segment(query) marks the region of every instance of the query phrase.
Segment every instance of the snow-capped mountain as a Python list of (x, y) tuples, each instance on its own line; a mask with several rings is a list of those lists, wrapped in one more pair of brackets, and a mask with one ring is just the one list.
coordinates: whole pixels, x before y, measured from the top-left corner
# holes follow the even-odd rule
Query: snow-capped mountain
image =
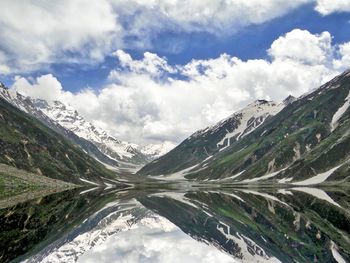
[(87, 121), (73, 108), (58, 101), (48, 102), (44, 100), (27, 97), (20, 94), (13, 90), (6, 88), (2, 83), (0, 86), (0, 96), (16, 107), (25, 112), (30, 114), (43, 122), (47, 125), (81, 146), (88, 153), (100, 161), (114, 167), (130, 167), (143, 165), (148, 162), (150, 158), (138, 150), (138, 145), (118, 140), (106, 132)]
[(350, 69), (316, 89), (303, 95), (296, 99), (289, 96), (282, 104), (265, 101), (257, 101), (226, 119), (213, 126), (197, 132), (163, 157), (143, 167), (138, 173), (148, 175), (162, 175), (162, 178), (192, 179), (209, 181), (226, 180), (231, 182), (247, 184), (270, 183), (301, 185), (314, 185), (348, 180), (350, 165), (350, 154), (349, 150), (350, 134)]
[[(157, 167), (157, 171), (154, 175), (177, 172), (195, 165), (204, 160), (209, 160), (214, 154), (227, 148), (235, 141), (238, 141), (261, 126), (265, 121), (278, 113), (289, 103), (293, 101), (293, 97), (289, 96), (284, 102), (278, 103), (272, 101), (258, 100), (252, 103), (223, 120), (214, 125), (198, 131), (196, 132), (167, 154), (159, 159), (148, 164), (139, 171), (139, 173), (146, 174), (153, 174), (153, 167)], [(169, 166), (172, 169), (168, 170)]]
[[(112, 180), (114, 185), (117, 183), (116, 178), (116, 174), (109, 171), (96, 160), (118, 166), (117, 162), (110, 159), (100, 152), (95, 145), (77, 136), (54, 122), (34, 106), (31, 102), (20, 95), (3, 88), (0, 88), (0, 162), (40, 176), (44, 176), (76, 184), (90, 184), (107, 185), (104, 180)], [(13, 102), (18, 108), (11, 104), (8, 100)]]
[(138, 145), (122, 141), (119, 140), (110, 135), (105, 131), (95, 126), (91, 123), (85, 120), (73, 107), (65, 105), (61, 102), (57, 101), (50, 103), (40, 100), (35, 100), (34, 102), (38, 109), (39, 109), (47, 116), (65, 128), (73, 132), (78, 136), (87, 140), (93, 143), (105, 154), (112, 159), (122, 162), (136, 164), (143, 164), (147, 162), (147, 157), (138, 150)]
[(261, 100), (257, 100), (213, 126), (208, 127), (193, 134), (190, 138), (208, 137), (208, 134), (212, 135), (216, 135), (216, 140), (221, 139), (216, 144), (217, 147), (222, 149), (230, 145), (231, 140), (238, 140), (242, 138), (253, 131), (261, 125), (267, 118), (275, 115), (285, 107), (286, 103), (278, 103), (271, 101)]
[(166, 141), (160, 144), (149, 144), (145, 146), (139, 148), (140, 151), (151, 159), (156, 159), (162, 156), (167, 153), (174, 148), (175, 148), (176, 145), (169, 141)]

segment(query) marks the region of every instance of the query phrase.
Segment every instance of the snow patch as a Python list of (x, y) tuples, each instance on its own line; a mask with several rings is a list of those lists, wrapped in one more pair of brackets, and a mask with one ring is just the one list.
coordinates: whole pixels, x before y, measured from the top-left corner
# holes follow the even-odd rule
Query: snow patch
[(258, 181), (263, 180), (264, 180), (274, 177), (280, 173), (281, 172), (287, 169), (287, 167), (285, 168), (280, 170), (263, 176), (256, 178), (243, 180), (242, 183), (249, 183)]
[(276, 192), (283, 194), (284, 195), (292, 195), (294, 194), (290, 191), (284, 189), (280, 189)]
[(336, 244), (332, 241), (331, 242), (330, 248), (334, 259), (339, 263), (346, 263), (346, 262), (342, 256), (340, 254), (337, 249), (337, 248)]
[(244, 170), (232, 176), (226, 178), (220, 179), (214, 179), (208, 181), (219, 181), (232, 180), (238, 177), (246, 171)]
[(79, 178), (80, 180), (86, 183), (98, 186), (102, 186), (94, 182), (87, 180), (88, 179)]
[(236, 236), (232, 235), (230, 230), (230, 226), (222, 222), (219, 222), (222, 224), (217, 226), (217, 230), (223, 235), (224, 235), (227, 240), (231, 240), (241, 248), (242, 257), (242, 261), (245, 262), (262, 262), (260, 263), (269, 262), (280, 262), (277, 258), (273, 257), (269, 257), (264, 250), (264, 249), (257, 245), (254, 241), (243, 235), (236, 232)]
[(140, 152), (153, 159), (156, 159), (164, 155), (177, 146), (173, 143), (169, 141), (166, 141), (160, 144), (149, 144), (145, 146), (139, 148)]
[(331, 130), (332, 132), (337, 128), (338, 124), (338, 122), (340, 119), (344, 114), (346, 112), (350, 105), (350, 91), (348, 95), (345, 99), (345, 102), (337, 111), (333, 116), (332, 118), (331, 125)]
[(327, 180), (327, 178), (331, 176), (338, 168), (342, 166), (343, 165), (339, 165), (339, 166), (333, 168), (323, 173), (322, 173), (310, 178), (303, 181), (292, 183), (294, 185), (312, 185), (319, 184)]
[(94, 191), (100, 188), (101, 187), (94, 187), (96, 188), (91, 188), (83, 191), (78, 194), (81, 195), (88, 193), (89, 192), (90, 192)]
[(151, 178), (159, 179), (164, 180), (186, 180), (185, 175), (189, 174), (191, 170), (192, 170), (198, 166), (200, 165), (198, 164), (195, 165), (182, 170), (165, 176), (163, 175), (155, 176), (151, 176)]
[[(227, 132), (225, 136), (217, 143), (217, 148), (223, 147), (225, 142), (227, 139), (227, 144), (225, 148), (230, 146), (230, 142), (233, 137), (237, 136), (236, 140), (240, 139), (252, 132), (261, 125), (263, 124), (267, 117), (275, 115), (284, 108), (285, 105), (283, 103), (279, 104), (272, 102), (265, 102), (258, 101), (249, 105), (243, 109), (232, 115), (228, 118), (220, 122), (220, 123), (213, 127), (213, 129), (217, 129), (217, 126), (223, 125), (228, 120), (232, 118), (239, 121), (239, 124), (237, 128), (230, 132), (226, 130)], [(253, 124), (249, 123), (254, 117)], [(250, 130), (246, 131), (249, 126)]]
[(267, 199), (270, 199), (277, 202), (284, 204), (284, 205), (289, 207), (290, 206), (286, 203), (271, 195), (264, 193), (254, 191), (250, 190), (243, 190), (241, 191), (249, 194), (251, 194), (261, 196)]
[(297, 188), (292, 188), (292, 190), (303, 192), (313, 196), (319, 199), (329, 202), (329, 203), (338, 207), (342, 207), (337, 203), (324, 191), (320, 189), (304, 187), (295, 187)]
[(193, 207), (197, 209), (198, 209), (198, 206), (197, 206), (191, 202), (188, 198), (185, 197), (185, 193), (175, 192), (166, 192), (162, 193), (157, 193), (149, 195), (151, 196), (155, 196), (165, 198), (169, 198), (175, 200)]
[(289, 178), (284, 178), (278, 181), (278, 183), (284, 184), (282, 183), (287, 183), (293, 180), (293, 177)]

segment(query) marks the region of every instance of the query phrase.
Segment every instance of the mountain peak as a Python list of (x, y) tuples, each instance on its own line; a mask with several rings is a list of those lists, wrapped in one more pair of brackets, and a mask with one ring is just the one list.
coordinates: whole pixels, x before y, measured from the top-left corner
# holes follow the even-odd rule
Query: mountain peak
[(292, 103), (296, 100), (296, 97), (295, 97), (291, 95), (290, 95), (284, 99), (283, 102), (284, 105), (288, 105)]
[(160, 157), (164, 155), (174, 148), (175, 148), (176, 145), (169, 141), (165, 141), (165, 142), (158, 144), (149, 144), (140, 148), (140, 151), (144, 154), (148, 156), (152, 159), (155, 159)]
[(262, 104), (266, 104), (270, 102), (272, 102), (264, 99), (258, 99), (254, 101), (253, 104), (259, 104), (257, 105)]
[(0, 89), (0, 96), (10, 103), (23, 111), (32, 115), (35, 117), (48, 122), (53, 123), (74, 134), (79, 138), (91, 142), (99, 151), (110, 159), (119, 162), (121, 161), (126, 164), (138, 165), (146, 163), (148, 161), (148, 157), (141, 153), (138, 149), (138, 145), (118, 140), (99, 127), (94, 126), (93, 124), (86, 120), (71, 106), (59, 101), (48, 101), (40, 99), (35, 99), (21, 94), (12, 89)]

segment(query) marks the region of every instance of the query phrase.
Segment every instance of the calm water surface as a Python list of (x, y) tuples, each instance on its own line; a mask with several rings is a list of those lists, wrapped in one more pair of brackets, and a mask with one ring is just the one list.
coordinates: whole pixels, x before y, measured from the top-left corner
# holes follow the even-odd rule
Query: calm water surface
[(350, 189), (339, 189), (292, 188), (288, 189), (238, 189), (234, 188), (216, 189), (191, 188), (185, 191), (181, 190), (141, 189), (137, 190), (97, 189), (77, 189), (51, 195), (22, 203), (0, 210), (0, 262), (154, 262), (337, 262), (350, 262)]

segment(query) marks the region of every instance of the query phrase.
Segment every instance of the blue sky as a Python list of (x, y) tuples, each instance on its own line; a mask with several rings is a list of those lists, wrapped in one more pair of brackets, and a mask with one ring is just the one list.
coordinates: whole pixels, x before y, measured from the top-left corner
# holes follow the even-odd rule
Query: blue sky
[[(142, 58), (143, 52), (148, 51), (156, 53), (160, 56), (165, 56), (168, 60), (169, 64), (185, 64), (194, 59), (205, 59), (218, 57), (220, 54), (225, 53), (238, 57), (244, 60), (267, 57), (266, 51), (274, 40), (295, 28), (305, 29), (313, 33), (320, 33), (324, 31), (331, 32), (334, 44), (346, 42), (350, 40), (350, 14), (345, 12), (324, 16), (314, 10), (314, 3), (303, 5), (290, 13), (262, 24), (248, 26), (236, 32), (230, 33), (228, 30), (224, 35), (216, 36), (207, 32), (197, 32), (193, 33), (166, 31), (152, 36), (153, 46), (148, 49), (123, 49), (137, 59)], [(118, 61), (113, 56), (106, 56), (103, 62), (96, 65), (64, 64), (55, 64), (48, 70), (44, 70), (22, 75), (27, 76), (39, 76), (44, 74), (53, 73), (67, 90), (77, 91), (88, 86), (97, 89), (103, 85), (111, 69), (118, 67)], [(5, 84), (11, 84), (13, 81), (13, 74), (4, 78)]]
[[(45, 99), (57, 99), (73, 105), (84, 117), (123, 139), (128, 140), (139, 137), (139, 143), (169, 141), (177, 143), (196, 130), (212, 124), (257, 98), (280, 100), (290, 94), (298, 96), (349, 67), (350, 39), (350, 2), (338, 0), (297, 0), (289, 3), (279, 0), (270, 0), (262, 2), (256, 0), (204, 1), (141, 1), (105, 0), (94, 3), (82, 0), (63, 2), (49, 1), (36, 2), (28, 0), (21, 4), (5, 1), (0, 4), (4, 14), (0, 19), (1, 26), (0, 57), (0, 80), (25, 94)], [(292, 72), (298, 81), (293, 84), (282, 78), (286, 72)], [(187, 97), (181, 97), (182, 89), (193, 91), (191, 102), (186, 102)], [(192, 118), (180, 110), (171, 112), (168, 107), (183, 106)], [(107, 102), (104, 94), (108, 94), (114, 101)], [(180, 129), (175, 126), (184, 119)], [(208, 85), (207, 90), (201, 91), (203, 85)], [(167, 106), (161, 103), (168, 99)], [(152, 54), (146, 58), (145, 52)], [(106, 115), (106, 110), (114, 112)], [(233, 96), (231, 101), (225, 97)]]

